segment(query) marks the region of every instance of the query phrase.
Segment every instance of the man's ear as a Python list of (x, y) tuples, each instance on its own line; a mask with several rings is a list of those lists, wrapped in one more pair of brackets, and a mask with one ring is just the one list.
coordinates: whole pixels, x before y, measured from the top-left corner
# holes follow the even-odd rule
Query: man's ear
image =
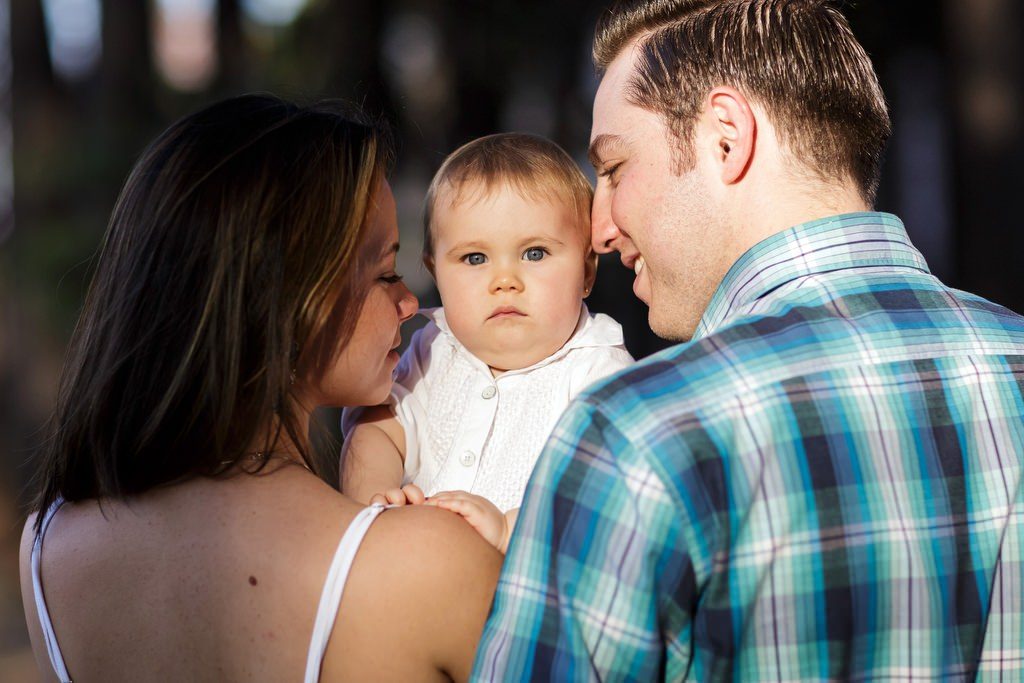
[(598, 255), (589, 244), (585, 255), (584, 264), (585, 268), (584, 275), (584, 282), (583, 299), (587, 298), (590, 294), (595, 283), (598, 264)]
[(710, 126), (711, 138), (715, 147), (715, 157), (720, 169), (721, 179), (725, 184), (734, 184), (743, 178), (749, 168), (754, 156), (757, 134), (757, 121), (749, 102), (743, 94), (734, 88), (726, 86), (720, 86), (713, 89), (708, 96), (707, 119)]

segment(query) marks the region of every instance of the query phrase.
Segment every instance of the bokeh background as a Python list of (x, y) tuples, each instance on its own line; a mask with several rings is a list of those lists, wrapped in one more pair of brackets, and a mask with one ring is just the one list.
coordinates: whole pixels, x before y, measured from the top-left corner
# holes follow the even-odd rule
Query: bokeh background
[[(303, 101), (341, 97), (388, 116), (396, 128), (401, 150), (393, 180), (403, 241), (400, 267), (425, 306), (438, 303), (428, 277), (419, 264), (419, 214), (424, 190), (445, 153), (473, 137), (509, 129), (553, 137), (587, 168), (585, 156), (596, 77), (588, 56), (594, 23), (605, 2), (567, 0), (0, 0), (0, 681), (35, 680), (17, 581), (17, 543), (30, 490), (33, 454), (52, 403), (63, 352), (87, 284), (92, 261), (121, 182), (146, 142), (178, 117), (216, 99), (243, 92), (267, 91)], [(1024, 233), (1021, 219), (1024, 101), (1024, 11), (1019, 0), (859, 0), (842, 6), (873, 58), (891, 104), (895, 126), (878, 205), (900, 215), (937, 275), (955, 286), (976, 292), (1019, 311), (1024, 310)], [(610, 257), (602, 265), (590, 308), (611, 313), (623, 323), (631, 352), (640, 358), (663, 346), (646, 328), (646, 309), (629, 293), (632, 276)]]

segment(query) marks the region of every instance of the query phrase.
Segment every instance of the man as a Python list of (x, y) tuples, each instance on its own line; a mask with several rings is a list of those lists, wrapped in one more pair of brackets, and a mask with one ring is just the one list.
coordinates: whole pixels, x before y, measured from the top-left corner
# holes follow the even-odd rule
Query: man
[(1024, 447), (1024, 319), (996, 304), (946, 287), (932, 276), (895, 216), (870, 212), (890, 123), (873, 68), (839, 11), (822, 0), (658, 0), (620, 3), (601, 20), (594, 55), (603, 77), (595, 100), (591, 155), (599, 176), (593, 211), (594, 249), (617, 252), (636, 273), (633, 292), (650, 307), (649, 324), (659, 335), (683, 342), (599, 384), (567, 409), (533, 475), (473, 671), (477, 680), (794, 680), (821, 679), (918, 680), (1024, 676), (1024, 504), (1021, 457)]

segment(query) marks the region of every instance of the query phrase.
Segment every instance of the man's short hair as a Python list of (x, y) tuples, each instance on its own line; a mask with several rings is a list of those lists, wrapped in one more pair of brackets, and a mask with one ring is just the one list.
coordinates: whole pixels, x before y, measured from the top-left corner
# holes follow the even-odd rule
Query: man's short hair
[(888, 109), (870, 59), (853, 34), (845, 17), (829, 0), (620, 0), (599, 19), (593, 50), (594, 62), (601, 72), (637, 37), (640, 53), (627, 95), (632, 103), (661, 115), (678, 143), (679, 173), (689, 169), (696, 162), (691, 140), (703, 100), (714, 86), (733, 86), (764, 108), (789, 154), (824, 180), (837, 179), (855, 182), (867, 203), (874, 204), (884, 147), (892, 131)]
[(578, 221), (584, 240), (589, 244), (590, 216), (593, 188), (576, 163), (560, 146), (543, 137), (521, 133), (501, 133), (475, 139), (459, 148), (447, 157), (433, 178), (425, 199), (423, 253), (426, 258), (432, 256), (434, 245), (432, 225), (436, 204), (441, 194), (445, 194), (453, 205), (466, 199), (464, 193), (469, 189), (488, 194), (503, 184), (511, 184), (521, 195), (541, 201), (563, 202), (569, 205)]

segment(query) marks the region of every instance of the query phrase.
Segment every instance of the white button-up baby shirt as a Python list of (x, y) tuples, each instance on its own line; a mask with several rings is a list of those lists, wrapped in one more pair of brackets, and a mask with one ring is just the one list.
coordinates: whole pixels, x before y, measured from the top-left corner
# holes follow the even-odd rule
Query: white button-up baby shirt
[[(630, 365), (634, 361), (624, 346), (621, 326), (606, 314), (591, 315), (583, 305), (575, 332), (560, 350), (530, 367), (506, 372), (494, 379), (487, 365), (467, 351), (449, 330), (442, 308), (421, 310), (430, 322), (414, 335), (395, 372), (395, 382), (388, 402), (405, 432), (405, 483), (415, 483), (429, 496), (444, 490), (464, 490), (487, 498), (503, 511), (519, 506), (531, 471), (554, 425), (571, 399), (593, 382)], [(354, 412), (346, 411), (342, 430), (351, 428)]]

